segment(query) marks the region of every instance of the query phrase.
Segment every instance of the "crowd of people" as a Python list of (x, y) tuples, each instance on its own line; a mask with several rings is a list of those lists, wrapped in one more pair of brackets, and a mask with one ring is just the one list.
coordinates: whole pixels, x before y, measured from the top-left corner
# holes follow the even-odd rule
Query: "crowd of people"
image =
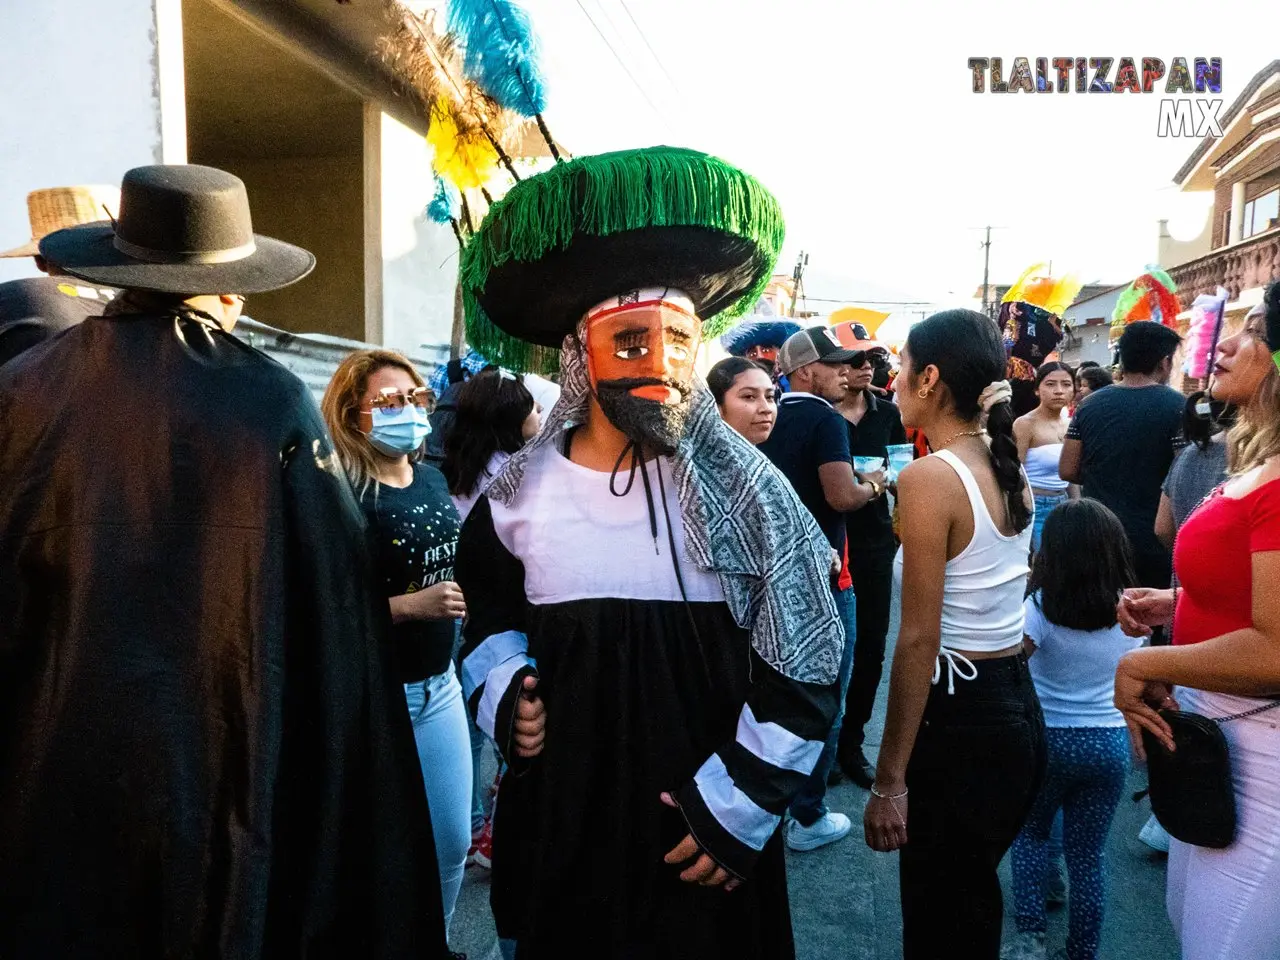
[[(715, 316), (754, 297), (772, 265), (763, 226), (773, 199), (746, 174), (697, 153), (656, 148), (627, 155), (632, 167), (679, 168), (723, 205), (750, 193), (752, 209), (715, 209), (701, 231), (671, 226), (679, 199), (655, 194), (648, 220), (611, 235), (574, 221), (575, 243), (550, 256), (531, 254), (518, 202), (531, 196), (548, 219), (571, 190), (549, 179), (617, 157), (579, 159), (519, 184), (464, 256), (479, 333), (496, 355), (452, 364), (444, 391), (395, 350), (359, 349), (341, 362), (318, 406), (298, 379), (230, 334), (248, 296), (292, 284), (314, 265), (307, 251), (253, 233), (243, 183), (211, 167), (153, 166), (128, 171), (110, 222), (83, 210), (24, 249), (49, 276), (0, 289), (0, 527), (0, 957), (443, 957), (467, 865), (491, 871), (492, 909), (504, 957), (795, 957), (784, 858), (845, 840), (854, 823), (827, 803), (827, 787), (846, 777), (866, 792), (862, 840), (898, 860), (905, 959), (1097, 960), (1106, 919), (1108, 834), (1135, 760), (1169, 764), (1192, 750), (1179, 723), (1193, 713), (1219, 723), (1230, 765), (1191, 784), (1229, 797), (1228, 842), (1201, 841), (1184, 817), (1153, 819), (1142, 836), (1169, 853), (1167, 908), (1185, 960), (1275, 960), (1280, 939), (1280, 541), (1280, 284), (1219, 347), (1211, 390), (1186, 399), (1168, 386), (1180, 337), (1161, 323), (1134, 321), (1119, 338), (1117, 372), (1049, 359), (1034, 371), (1034, 409), (1015, 418), (1005, 343), (987, 315), (946, 309), (912, 326), (898, 357), (860, 330), (843, 342), (828, 326), (762, 324), (701, 378), (697, 358)], [(554, 401), (500, 360), (514, 340), (560, 351)], [(879, 750), (866, 749), (895, 603), (899, 614)], [(1059, 895), (1064, 864), (1069, 885), (1066, 945), (1047, 943), (1046, 902)], [(1156, 810), (1198, 803), (1196, 789), (1151, 777)], [(1006, 938), (998, 864), (1010, 853), (1016, 935)], [(621, 204), (622, 179), (583, 176), (603, 192), (580, 209)]]

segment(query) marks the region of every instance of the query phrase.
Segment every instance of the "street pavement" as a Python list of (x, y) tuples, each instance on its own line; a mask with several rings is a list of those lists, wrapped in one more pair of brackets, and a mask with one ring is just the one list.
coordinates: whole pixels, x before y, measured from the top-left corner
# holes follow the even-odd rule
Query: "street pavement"
[[(809, 853), (788, 852), (789, 889), (798, 960), (894, 960), (901, 957), (900, 918), (896, 856), (871, 852), (861, 837), (861, 814), (868, 793), (846, 782), (829, 790), (828, 803), (832, 809), (848, 814), (854, 822), (853, 832), (843, 841)], [(1136, 836), (1149, 814), (1148, 802), (1131, 802), (1131, 795), (1145, 785), (1145, 773), (1136, 768), (1116, 815), (1107, 850), (1107, 911), (1101, 953), (1102, 960), (1173, 960), (1180, 954), (1164, 906), (1165, 858), (1146, 847)], [(486, 872), (469, 866), (452, 925), (451, 946), (474, 960), (500, 960), (488, 902), (489, 886)], [(873, 757), (881, 735), (888, 684), (887, 667), (868, 735), (868, 755)], [(1065, 944), (1067, 908), (1053, 908), (1049, 914), (1049, 953)], [(1006, 904), (1006, 933), (1013, 932), (1008, 860), (1000, 866)], [(895, 598), (891, 640), (897, 633), (897, 604)]]

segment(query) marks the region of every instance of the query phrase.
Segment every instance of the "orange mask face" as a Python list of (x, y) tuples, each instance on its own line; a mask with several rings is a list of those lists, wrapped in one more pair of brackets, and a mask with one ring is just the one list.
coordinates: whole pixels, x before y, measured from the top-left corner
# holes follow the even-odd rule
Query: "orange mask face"
[(679, 404), (690, 392), (702, 322), (682, 305), (666, 300), (651, 300), (604, 309), (589, 316), (586, 325), (586, 350), (591, 387), (598, 393), (602, 384), (609, 390), (624, 390), (635, 398), (663, 404)]

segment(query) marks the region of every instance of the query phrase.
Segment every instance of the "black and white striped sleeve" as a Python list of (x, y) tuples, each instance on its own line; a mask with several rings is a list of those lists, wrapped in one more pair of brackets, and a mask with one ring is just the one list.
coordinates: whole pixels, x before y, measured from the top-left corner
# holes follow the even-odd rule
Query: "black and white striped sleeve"
[(712, 753), (677, 798), (695, 841), (721, 866), (739, 878), (748, 878), (762, 849), (777, 828), (786, 809), (817, 764), (837, 709), (838, 686), (790, 681), (752, 651), (752, 688), (739, 717), (735, 738)]
[(472, 509), (460, 533), (455, 565), (455, 578), (464, 595), (469, 615), (464, 623), (461, 670), (464, 696), (477, 725), (494, 740), (510, 763), (512, 759), (511, 741), (516, 701), (525, 676), (536, 675), (536, 662), (529, 657), (525, 625), (526, 601), (523, 564), (507, 550), (495, 532), (488, 498), (480, 497)]

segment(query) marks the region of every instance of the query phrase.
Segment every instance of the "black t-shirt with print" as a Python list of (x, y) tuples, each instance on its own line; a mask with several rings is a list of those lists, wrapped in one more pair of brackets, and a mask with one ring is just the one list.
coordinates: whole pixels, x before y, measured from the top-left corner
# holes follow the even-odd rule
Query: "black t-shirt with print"
[[(460, 523), (441, 471), (427, 464), (415, 462), (413, 482), (405, 489), (382, 484), (368, 489), (361, 501), (371, 528), (379, 564), (379, 576), (388, 598), (414, 592), (452, 579)], [(444, 672), (451, 662), (456, 627), (453, 620), (419, 620), (399, 623), (392, 628), (401, 683), (415, 683)]]

